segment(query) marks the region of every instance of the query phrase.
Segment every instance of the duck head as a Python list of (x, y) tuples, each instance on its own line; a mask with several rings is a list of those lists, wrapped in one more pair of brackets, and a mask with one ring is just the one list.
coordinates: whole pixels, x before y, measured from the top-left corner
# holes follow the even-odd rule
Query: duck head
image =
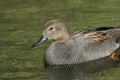
[(59, 43), (64, 43), (68, 41), (69, 40), (69, 36), (68, 31), (66, 27), (66, 23), (64, 21), (57, 19), (56, 20), (52, 20), (48, 21), (45, 25), (45, 28), (41, 36), (32, 46), (33, 47), (37, 46), (38, 45), (47, 40), (52, 40)]

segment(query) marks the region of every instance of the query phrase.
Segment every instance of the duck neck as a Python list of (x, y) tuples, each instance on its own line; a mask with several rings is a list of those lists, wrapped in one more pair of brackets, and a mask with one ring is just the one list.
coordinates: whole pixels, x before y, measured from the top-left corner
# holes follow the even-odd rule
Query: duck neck
[(64, 35), (60, 35), (62, 36), (55, 41), (55, 42), (60, 43), (64, 43), (68, 42), (69, 38), (69, 34), (67, 33), (62, 34)]

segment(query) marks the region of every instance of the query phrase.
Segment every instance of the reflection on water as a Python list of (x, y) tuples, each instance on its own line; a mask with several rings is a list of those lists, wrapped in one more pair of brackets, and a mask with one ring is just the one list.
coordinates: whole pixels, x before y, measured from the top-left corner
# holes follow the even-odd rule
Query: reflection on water
[(119, 62), (114, 61), (111, 59), (109, 58), (111, 57), (108, 57), (98, 60), (90, 62), (78, 64), (70, 65), (46, 65), (46, 68), (49, 74), (52, 78), (54, 80), (92, 80), (92, 76), (93, 77), (97, 75), (100, 76), (104, 74), (100, 73), (102, 74), (98, 74), (103, 70), (108, 68), (115, 67), (117, 66)]

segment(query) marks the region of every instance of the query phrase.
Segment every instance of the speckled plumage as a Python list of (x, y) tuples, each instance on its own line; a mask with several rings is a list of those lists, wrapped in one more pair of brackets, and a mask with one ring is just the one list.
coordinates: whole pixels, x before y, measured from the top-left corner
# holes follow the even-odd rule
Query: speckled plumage
[[(46, 52), (46, 58), (45, 58), (47, 62), (49, 62), (51, 64), (63, 65), (64, 64), (76, 64), (84, 62), (86, 62), (98, 59), (103, 58), (110, 55), (113, 52), (120, 46), (118, 45), (120, 44), (116, 43), (115, 39), (111, 39), (105, 40), (107, 39), (101, 40), (102, 42), (97, 41), (85, 38), (84, 36), (79, 36), (76, 35), (80, 35), (78, 34), (73, 36), (71, 36), (71, 38), (65, 43), (57, 43), (55, 42), (50, 45)], [(87, 35), (88, 34), (84, 35), (87, 36)], [(74, 37), (76, 36), (77, 36), (78, 37)]]

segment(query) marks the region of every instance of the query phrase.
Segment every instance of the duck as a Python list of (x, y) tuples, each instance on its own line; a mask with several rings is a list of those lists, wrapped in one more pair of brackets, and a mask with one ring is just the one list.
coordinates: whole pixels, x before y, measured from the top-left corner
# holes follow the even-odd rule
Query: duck
[(103, 73), (101, 73), (101, 71), (112, 67), (116, 67), (119, 65), (120, 59), (120, 26), (114, 27), (100, 27), (92, 29), (83, 29), (76, 31), (69, 35), (68, 26), (63, 20), (57, 19), (56, 19), (48, 21), (44, 26), (44, 29), (41, 36), (40, 37), (37, 41), (33, 43), (32, 47), (35, 47), (39, 45), (48, 40), (52, 40), (53, 41), (47, 49), (44, 55), (44, 66), (47, 72), (51, 78), (53, 80), (90, 80), (97, 75), (103, 75)]
[(102, 27), (91, 29), (80, 30), (76, 31), (71, 34), (69, 34), (67, 23), (62, 20), (58, 19), (54, 19), (47, 22), (46, 23), (44, 26), (44, 28), (45, 28), (40, 37), (32, 46), (33, 47), (37, 46), (44, 42), (48, 40), (52, 40), (53, 41), (51, 45), (47, 48), (45, 55), (45, 61), (47, 64), (56, 65), (63, 65), (76, 64), (83, 63), (100, 59), (109, 56), (113, 59), (116, 59), (116, 55), (114, 52), (120, 48), (120, 27)]

